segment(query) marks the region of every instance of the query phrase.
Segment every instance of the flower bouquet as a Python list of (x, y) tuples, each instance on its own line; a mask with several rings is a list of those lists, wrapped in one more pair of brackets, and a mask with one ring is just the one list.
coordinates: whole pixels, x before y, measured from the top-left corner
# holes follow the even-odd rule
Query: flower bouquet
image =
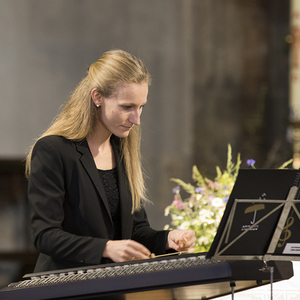
[[(171, 223), (165, 226), (165, 229), (191, 229), (195, 231), (196, 235), (195, 252), (207, 252), (211, 245), (224, 212), (225, 208), (238, 174), (241, 163), (240, 154), (238, 154), (236, 163), (232, 163), (232, 150), (230, 145), (228, 145), (227, 160), (226, 170), (222, 172), (217, 165), (216, 170), (217, 175), (214, 180), (203, 177), (196, 166), (193, 166), (192, 173), (194, 184), (186, 183), (179, 179), (171, 178), (172, 181), (178, 184), (173, 190), (174, 198), (173, 203), (165, 208), (165, 216), (171, 216)], [(247, 161), (248, 166), (255, 168), (255, 161), (251, 159)], [(293, 161), (289, 160), (279, 168), (284, 168)], [(184, 200), (181, 195), (183, 189), (188, 196)]]

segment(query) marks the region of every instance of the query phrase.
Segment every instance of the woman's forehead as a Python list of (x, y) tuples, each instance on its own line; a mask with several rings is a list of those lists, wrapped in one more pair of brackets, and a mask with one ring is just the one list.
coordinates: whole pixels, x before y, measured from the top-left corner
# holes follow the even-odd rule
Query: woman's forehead
[(146, 83), (122, 83), (117, 86), (113, 94), (108, 98), (112, 98), (125, 99), (143, 99), (143, 101), (147, 101), (148, 89), (148, 84)]

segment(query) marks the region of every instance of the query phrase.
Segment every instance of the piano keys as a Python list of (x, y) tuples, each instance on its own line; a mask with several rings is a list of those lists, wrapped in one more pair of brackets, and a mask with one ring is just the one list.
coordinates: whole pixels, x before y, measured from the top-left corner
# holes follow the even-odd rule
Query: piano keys
[[(94, 266), (77, 269), (60, 270), (42, 273), (26, 274), (23, 281), (10, 284), (7, 288), (0, 291), (0, 299), (14, 300), (19, 299), (29, 299), (33, 300), (52, 299), (108, 299), (117, 299), (124, 299), (128, 300), (139, 299), (145, 300), (154, 298), (183, 300), (196, 299), (208, 299), (230, 294), (234, 285), (235, 292), (270, 283), (270, 273), (261, 271), (264, 265), (260, 260), (242, 261), (224, 261), (205, 258), (202, 253), (197, 254), (184, 254), (145, 260)], [(274, 267), (273, 281), (288, 279), (293, 276), (292, 262), (286, 261), (275, 261), (267, 264)]]

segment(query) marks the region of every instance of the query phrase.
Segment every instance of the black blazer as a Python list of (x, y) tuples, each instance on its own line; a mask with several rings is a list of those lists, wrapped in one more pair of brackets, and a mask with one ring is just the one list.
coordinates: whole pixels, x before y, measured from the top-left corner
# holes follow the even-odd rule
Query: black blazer
[[(28, 197), (30, 205), (31, 223), (35, 245), (40, 253), (34, 272), (40, 272), (44, 271), (100, 264), (107, 262), (102, 256), (107, 240), (114, 238), (113, 225), (104, 189), (86, 139), (80, 142), (71, 141), (59, 136), (48, 136), (39, 140), (34, 147), (32, 155), (31, 170), (28, 187)], [(154, 231), (149, 225), (144, 208), (132, 215), (131, 212), (132, 205), (130, 191), (128, 187), (127, 180), (120, 157), (118, 147), (119, 138), (112, 136), (111, 140), (116, 160), (121, 208), (122, 239), (132, 239), (143, 244), (152, 252), (158, 254), (165, 253), (165, 248), (168, 231)]]

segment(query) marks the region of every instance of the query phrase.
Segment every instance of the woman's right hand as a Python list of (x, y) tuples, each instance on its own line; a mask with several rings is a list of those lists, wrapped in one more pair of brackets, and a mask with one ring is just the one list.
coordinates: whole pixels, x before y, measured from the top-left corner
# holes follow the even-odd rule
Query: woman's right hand
[(109, 240), (106, 244), (106, 246), (103, 253), (103, 257), (106, 257), (111, 259), (115, 262), (120, 262), (136, 260), (143, 259), (147, 259), (149, 258), (151, 254), (149, 250), (146, 247), (139, 243), (135, 241), (131, 240)]

